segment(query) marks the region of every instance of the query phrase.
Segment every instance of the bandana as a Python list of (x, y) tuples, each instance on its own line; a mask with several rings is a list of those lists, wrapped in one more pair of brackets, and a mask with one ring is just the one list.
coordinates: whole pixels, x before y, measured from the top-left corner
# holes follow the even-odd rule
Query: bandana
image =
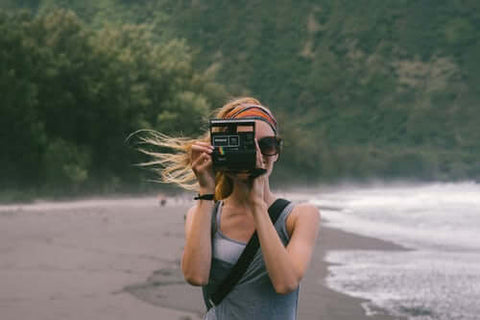
[(270, 125), (276, 135), (277, 135), (278, 127), (277, 121), (269, 110), (262, 106), (256, 105), (252, 105), (244, 106), (246, 105), (241, 105), (234, 108), (228, 113), (226, 115), (223, 119), (236, 119), (245, 118), (259, 120), (263, 121)]

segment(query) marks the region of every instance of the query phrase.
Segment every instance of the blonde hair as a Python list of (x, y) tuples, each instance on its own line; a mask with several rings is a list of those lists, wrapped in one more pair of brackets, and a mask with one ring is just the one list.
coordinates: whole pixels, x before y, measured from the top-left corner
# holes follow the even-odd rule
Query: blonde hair
[[(161, 179), (156, 181), (164, 183), (172, 183), (188, 190), (198, 190), (198, 185), (196, 177), (191, 169), (191, 148), (195, 141), (201, 141), (210, 142), (210, 135), (208, 131), (201, 136), (195, 139), (184, 137), (173, 137), (151, 130), (141, 130), (131, 135), (146, 133), (139, 136), (140, 145), (145, 145), (148, 149), (144, 147), (137, 149), (151, 158), (151, 160), (140, 164), (141, 166), (152, 167)], [(233, 181), (224, 172), (216, 172), (215, 200), (219, 200), (227, 197), (233, 192)], [(213, 116), (216, 118), (225, 118), (226, 115), (235, 108), (241, 105), (258, 105), (263, 106), (257, 99), (249, 97), (245, 97), (235, 99), (230, 101), (222, 107), (214, 111)], [(168, 152), (158, 151), (166, 148)], [(156, 151), (149, 150), (152, 146)]]

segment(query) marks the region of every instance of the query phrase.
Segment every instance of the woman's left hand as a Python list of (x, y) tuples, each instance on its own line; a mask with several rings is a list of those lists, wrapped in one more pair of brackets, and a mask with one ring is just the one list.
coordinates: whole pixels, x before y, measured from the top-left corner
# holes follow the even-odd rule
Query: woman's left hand
[[(250, 176), (244, 180), (243, 191), (251, 206), (265, 205), (264, 192), (268, 177), (264, 172), (263, 174)], [(266, 165), (262, 154), (259, 147), (257, 140), (255, 138), (256, 148), (256, 168), (266, 170)]]

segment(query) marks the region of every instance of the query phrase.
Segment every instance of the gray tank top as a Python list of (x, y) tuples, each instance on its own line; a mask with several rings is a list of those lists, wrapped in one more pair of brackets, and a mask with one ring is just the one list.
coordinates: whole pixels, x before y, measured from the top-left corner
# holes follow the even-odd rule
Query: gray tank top
[[(286, 295), (276, 294), (266, 269), (261, 250), (258, 250), (246, 272), (229, 294), (216, 306), (212, 306), (208, 298), (209, 294), (215, 291), (227, 275), (240, 256), (246, 244), (226, 237), (220, 230), (220, 220), (223, 203), (214, 207), (216, 219), (212, 219), (213, 236), (212, 241), (212, 260), (209, 283), (202, 288), (205, 303), (208, 311), (204, 319), (211, 320), (237, 320), (254, 320), (292, 320), (296, 319), (298, 295), (298, 289)], [(274, 225), (281, 240), (285, 246), (288, 244), (289, 238), (286, 228), (286, 219), (294, 207), (291, 202), (283, 211)]]

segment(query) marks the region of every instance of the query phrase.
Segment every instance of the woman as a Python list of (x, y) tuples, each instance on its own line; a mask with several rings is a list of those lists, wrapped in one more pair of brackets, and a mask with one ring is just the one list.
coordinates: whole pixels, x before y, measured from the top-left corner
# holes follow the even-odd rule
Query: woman
[[(255, 133), (257, 152), (257, 168), (266, 169), (266, 173), (255, 178), (246, 175), (223, 172), (214, 172), (212, 165), (212, 156), (213, 148), (210, 144), (208, 134), (203, 139), (196, 141), (163, 139), (161, 145), (171, 145), (176, 142), (175, 148), (186, 152), (182, 155), (160, 155), (161, 163), (168, 164), (162, 174), (164, 179), (188, 187), (188, 181), (195, 177), (200, 198), (207, 198), (212, 194), (217, 202), (207, 199), (199, 199), (186, 215), (185, 234), (185, 245), (182, 260), (182, 271), (187, 282), (196, 286), (203, 286), (204, 297), (208, 310), (205, 319), (296, 319), (299, 284), (310, 262), (317, 235), (320, 217), (317, 208), (308, 204), (289, 204), (281, 213), (275, 224), (271, 221), (267, 210), (277, 198), (270, 189), (269, 177), (279, 156), (280, 148), (277, 123), (270, 111), (254, 98), (241, 98), (228, 103), (218, 111), (216, 117), (226, 119), (255, 119)], [(241, 279), (218, 305), (213, 305), (209, 297), (218, 287), (238, 259), (255, 230), (258, 236), (260, 249)], [(195, 176), (188, 176), (189, 172), (185, 171), (186, 163), (188, 168)], [(271, 142), (266, 146), (262, 142), (265, 138)], [(277, 141), (272, 149), (272, 141)]]

